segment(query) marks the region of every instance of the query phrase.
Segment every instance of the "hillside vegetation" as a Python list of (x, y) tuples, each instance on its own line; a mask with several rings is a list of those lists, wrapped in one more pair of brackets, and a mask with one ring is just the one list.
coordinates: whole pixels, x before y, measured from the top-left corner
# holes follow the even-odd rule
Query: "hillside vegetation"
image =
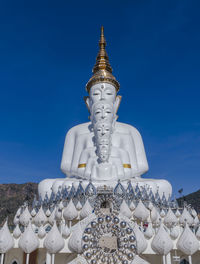
[(181, 205), (182, 206), (185, 200), (188, 203), (186, 204), (191, 204), (192, 208), (193, 206), (194, 208), (197, 212), (199, 215), (200, 211), (200, 190), (197, 191), (182, 197), (178, 199), (177, 198), (179, 205)]
[(39, 184), (33, 183), (26, 183), (22, 184), (0, 184), (0, 225), (2, 225), (7, 216), (10, 225), (14, 224), (12, 222), (16, 212), (19, 207), (19, 206), (23, 205), (24, 201), (28, 201), (28, 203), (32, 203), (35, 194), (37, 194), (37, 185)]

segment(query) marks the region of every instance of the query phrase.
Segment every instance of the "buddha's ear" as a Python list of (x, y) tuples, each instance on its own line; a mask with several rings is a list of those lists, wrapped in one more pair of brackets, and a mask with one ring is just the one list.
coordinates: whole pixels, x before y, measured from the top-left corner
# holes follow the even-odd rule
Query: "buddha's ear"
[(116, 114), (114, 120), (113, 118), (112, 127), (112, 132), (114, 132), (115, 128), (116, 120), (117, 122), (118, 116)]
[(117, 97), (116, 95), (116, 99), (114, 105), (114, 109), (116, 115), (121, 102), (122, 96), (118, 95)]
[(89, 96), (84, 96), (84, 101), (89, 112), (90, 114), (90, 100)]

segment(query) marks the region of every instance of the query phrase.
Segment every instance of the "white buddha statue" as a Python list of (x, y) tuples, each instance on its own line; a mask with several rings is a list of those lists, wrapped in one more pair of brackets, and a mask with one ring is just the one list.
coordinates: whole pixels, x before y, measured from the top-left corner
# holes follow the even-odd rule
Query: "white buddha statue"
[[(99, 44), (100, 48), (93, 71), (93, 75), (90, 79), (86, 86), (86, 89), (90, 96), (84, 99), (91, 114), (93, 107), (93, 105), (100, 101), (105, 103), (107, 102), (112, 103), (115, 114), (116, 114), (118, 108), (121, 100), (121, 96), (116, 96), (119, 89), (119, 84), (113, 75), (111, 66), (110, 66), (107, 54), (105, 50), (105, 40), (103, 30), (102, 30)], [(123, 164), (132, 170), (132, 177), (139, 177), (148, 170), (148, 165), (144, 148), (141, 136), (137, 129), (124, 123), (116, 122), (112, 138), (112, 146), (123, 149), (129, 153), (130, 159), (130, 164)], [(70, 129), (66, 136), (61, 165), (61, 170), (69, 177), (76, 175), (78, 167), (83, 165), (79, 164), (80, 155), (84, 149), (93, 146), (92, 137), (93, 139), (92, 127), (91, 122), (81, 124)], [(99, 114), (102, 119), (112, 117), (108, 104), (107, 103), (107, 108), (103, 110), (100, 110)], [(96, 120), (90, 120), (93, 122)]]
[[(92, 123), (96, 123), (99, 119), (104, 120), (111, 120), (117, 111), (122, 97), (117, 95), (119, 88), (119, 84), (112, 73), (112, 69), (109, 63), (108, 56), (105, 50), (106, 44), (102, 27), (100, 42), (99, 43), (100, 48), (93, 71), (93, 75), (90, 79), (85, 88), (90, 95), (84, 99), (91, 114), (92, 121), (78, 125), (70, 129), (66, 136), (61, 163), (61, 169), (67, 177), (65, 181), (65, 186), (79, 180), (80, 176), (80, 168), (86, 168), (87, 164), (87, 156), (84, 160), (83, 155), (94, 148), (94, 135)], [(148, 165), (141, 135), (136, 128), (130, 125), (122, 123), (116, 121), (112, 135), (112, 148), (115, 149), (121, 150), (128, 154), (129, 159), (128, 163), (123, 163), (123, 167), (130, 170), (129, 176), (124, 178), (127, 180), (131, 180), (132, 183), (143, 185), (149, 184), (154, 192), (159, 188), (160, 196), (165, 192), (166, 196), (171, 195), (172, 189), (170, 183), (165, 180), (146, 179), (142, 179), (141, 175), (148, 171)], [(40, 182), (38, 190), (43, 197), (45, 192), (50, 193), (52, 187), (55, 192), (63, 183), (64, 179), (47, 180)], [(92, 111), (97, 103), (99, 107), (95, 114)], [(114, 107), (109, 107), (111, 103)], [(98, 104), (98, 102), (102, 102), (103, 104)]]

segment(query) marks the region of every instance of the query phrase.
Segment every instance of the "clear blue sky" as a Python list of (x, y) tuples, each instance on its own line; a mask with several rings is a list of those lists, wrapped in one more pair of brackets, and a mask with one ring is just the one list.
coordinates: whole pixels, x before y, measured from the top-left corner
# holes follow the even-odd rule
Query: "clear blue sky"
[(200, 22), (199, 12), (200, 4), (199, 0), (131, 1), (126, 0), (120, 1), (40, 1), (11, 1), (7, 0), (0, 3), (0, 156), (0, 183), (21, 183), (29, 181), (38, 182), (45, 178), (63, 177), (60, 171), (60, 164), (65, 134), (73, 125), (88, 121), (88, 113), (82, 97), (86, 94), (85, 85), (90, 77), (98, 49), (98, 45), (100, 26), (104, 24), (106, 40), (108, 44), (107, 49), (114, 73), (121, 85), (120, 93), (123, 97), (119, 112), (119, 121), (128, 123), (138, 128), (143, 137), (150, 169), (146, 177), (167, 179), (172, 183), (175, 194), (182, 186), (185, 194), (200, 189)]

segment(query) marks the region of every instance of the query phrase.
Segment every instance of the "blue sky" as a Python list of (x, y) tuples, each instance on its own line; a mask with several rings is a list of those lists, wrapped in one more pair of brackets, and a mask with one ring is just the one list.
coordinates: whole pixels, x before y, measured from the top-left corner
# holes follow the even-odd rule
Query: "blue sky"
[(38, 182), (45, 178), (64, 177), (60, 170), (60, 164), (65, 134), (73, 125), (88, 121), (88, 113), (82, 98), (86, 95), (85, 86), (90, 76), (97, 55), (100, 26), (104, 24), (107, 43), (107, 50), (114, 73), (121, 85), (120, 93), (123, 97), (119, 112), (119, 121), (128, 123), (138, 128), (143, 137), (150, 169), (146, 177), (167, 179), (172, 183), (175, 195), (178, 189), (183, 188), (185, 194), (200, 189), (200, 109), (199, 105), (200, 91), (200, 23), (199, 13), (200, 1), (179, 0), (153, 1), (79, 1), (10, 1), (0, 1), (0, 159), (0, 183), (21, 183), (29, 181)]

